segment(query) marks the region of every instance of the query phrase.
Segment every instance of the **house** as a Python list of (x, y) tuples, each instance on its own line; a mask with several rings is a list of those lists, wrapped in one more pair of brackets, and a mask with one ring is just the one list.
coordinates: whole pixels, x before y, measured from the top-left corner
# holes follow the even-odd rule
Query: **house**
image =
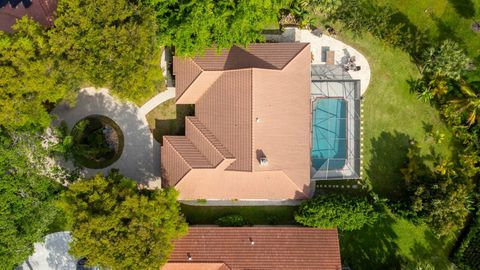
[(57, 0), (38, 0), (34, 1), (30, 0), (0, 0), (0, 31), (9, 32), (9, 33), (13, 32), (12, 26), (15, 24), (16, 20), (21, 18), (24, 16), (28, 16), (42, 25), (47, 26), (53, 26), (53, 15), (56, 9), (57, 5)]
[(195, 104), (195, 116), (187, 117), (185, 122), (185, 136), (164, 136), (161, 151), (162, 179), (165, 185), (174, 187), (180, 191), (179, 200), (195, 199), (242, 200), (275, 200), (304, 199), (310, 196), (310, 183), (311, 101), (310, 91), (311, 53), (309, 43), (267, 43), (265, 44), (253, 44), (246, 48), (235, 46), (230, 49), (218, 52), (214, 49), (207, 50), (204, 55), (192, 58), (174, 58), (173, 66), (176, 84), (176, 104)]
[(223, 270), (270, 269), (274, 270), (291, 269), (299, 270), (306, 269), (341, 270), (341, 260), (337, 229), (322, 229), (298, 227), (229, 227), (191, 226), (186, 236), (175, 242), (174, 250), (171, 254), (168, 262), (161, 270)]

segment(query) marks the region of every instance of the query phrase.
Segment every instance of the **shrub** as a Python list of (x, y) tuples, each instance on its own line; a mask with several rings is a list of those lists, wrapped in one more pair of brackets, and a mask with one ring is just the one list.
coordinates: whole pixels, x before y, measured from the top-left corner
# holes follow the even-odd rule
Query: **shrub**
[(239, 215), (230, 215), (222, 217), (218, 218), (215, 223), (219, 226), (222, 227), (241, 227), (245, 225), (246, 223), (243, 217)]
[(318, 196), (301, 204), (298, 211), (295, 216), (295, 220), (300, 224), (311, 227), (324, 228), (332, 228), (337, 227), (342, 230), (349, 231), (361, 229), (363, 226), (372, 224), (377, 220), (378, 216), (373, 207), (365, 198), (358, 198), (333, 195), (331, 196)]

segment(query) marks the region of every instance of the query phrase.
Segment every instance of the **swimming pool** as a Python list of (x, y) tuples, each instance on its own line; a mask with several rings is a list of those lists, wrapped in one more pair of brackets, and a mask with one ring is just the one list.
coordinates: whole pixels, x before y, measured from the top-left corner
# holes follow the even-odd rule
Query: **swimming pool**
[(336, 170), (341, 169), (345, 166), (347, 149), (346, 131), (347, 123), (347, 102), (342, 98), (318, 98), (313, 102), (312, 131), (312, 146), (311, 153), (312, 167), (316, 170)]

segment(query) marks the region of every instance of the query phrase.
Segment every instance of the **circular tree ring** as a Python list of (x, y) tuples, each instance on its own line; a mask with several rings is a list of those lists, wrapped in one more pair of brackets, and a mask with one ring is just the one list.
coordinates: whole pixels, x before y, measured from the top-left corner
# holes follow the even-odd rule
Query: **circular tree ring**
[(124, 138), (123, 133), (119, 126), (111, 119), (102, 115), (91, 115), (82, 119), (75, 124), (71, 131), (71, 134), (73, 142), (73, 155), (76, 162), (83, 167), (94, 169), (101, 169), (109, 166), (119, 159), (122, 153), (124, 145)]

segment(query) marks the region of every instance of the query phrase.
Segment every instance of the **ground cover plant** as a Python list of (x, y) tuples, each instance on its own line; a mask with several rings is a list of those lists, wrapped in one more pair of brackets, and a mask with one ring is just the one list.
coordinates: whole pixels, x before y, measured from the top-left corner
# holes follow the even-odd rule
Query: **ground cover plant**
[(76, 162), (80, 165), (89, 168), (103, 168), (108, 166), (115, 162), (121, 156), (123, 149), (124, 139), (122, 131), (114, 121), (104, 116), (94, 115), (83, 119), (76, 123), (71, 132), (71, 146), (69, 146), (71, 152)]

